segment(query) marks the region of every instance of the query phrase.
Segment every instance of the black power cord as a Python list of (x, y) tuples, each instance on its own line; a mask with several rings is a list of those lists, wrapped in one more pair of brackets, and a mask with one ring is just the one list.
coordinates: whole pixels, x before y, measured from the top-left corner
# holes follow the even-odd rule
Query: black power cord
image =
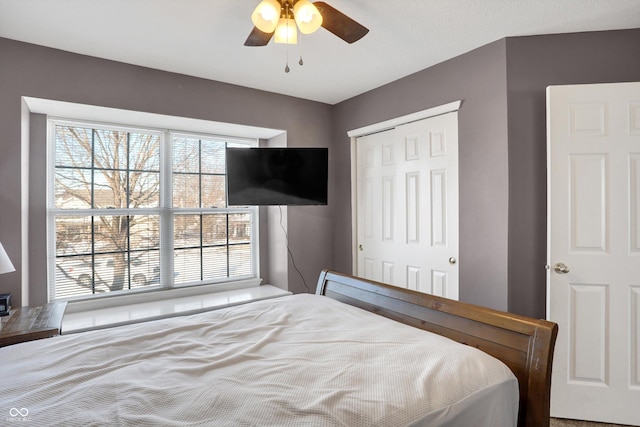
[(284, 233), (286, 240), (286, 247), (293, 266), (300, 276), (304, 285), (307, 290), (308, 293), (312, 293), (304, 278), (304, 277), (301, 272), (298, 268), (295, 263), (294, 257), (291, 250), (290, 251), (288, 240), (288, 235), (286, 230), (283, 225), (283, 219), (282, 208), (279, 204), (280, 220), (280, 226), (282, 229)]

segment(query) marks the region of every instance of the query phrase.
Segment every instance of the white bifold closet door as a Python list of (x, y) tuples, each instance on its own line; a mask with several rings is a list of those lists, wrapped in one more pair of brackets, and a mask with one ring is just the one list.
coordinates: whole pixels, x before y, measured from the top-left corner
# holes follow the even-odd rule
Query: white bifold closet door
[(397, 126), (391, 129), (356, 138), (357, 275), (389, 284), (458, 300), (458, 134), (457, 111)]

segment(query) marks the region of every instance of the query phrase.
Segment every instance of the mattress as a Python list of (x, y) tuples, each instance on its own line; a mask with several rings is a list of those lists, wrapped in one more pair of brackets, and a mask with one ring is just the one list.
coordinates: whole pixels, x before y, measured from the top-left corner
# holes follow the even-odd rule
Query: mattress
[(24, 417), (34, 425), (87, 426), (111, 425), (138, 426), (511, 426), (517, 425), (518, 385), (515, 376), (502, 362), (476, 349), (319, 295), (300, 294), (282, 297), (204, 313), (46, 339), (0, 348), (0, 364), (3, 374), (0, 390), (0, 420), (21, 421)]

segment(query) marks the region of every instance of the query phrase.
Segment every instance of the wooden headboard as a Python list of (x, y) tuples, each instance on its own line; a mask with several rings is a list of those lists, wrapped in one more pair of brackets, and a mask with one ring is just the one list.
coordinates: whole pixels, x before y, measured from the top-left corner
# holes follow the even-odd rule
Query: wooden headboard
[(557, 324), (548, 321), (535, 319), (499, 311), (384, 284), (324, 269), (320, 275), (316, 293), (381, 315), (421, 329), (427, 330), (479, 349), (503, 361), (514, 373), (519, 381), (520, 393), (520, 404), (518, 418), (518, 426), (536, 427), (549, 426), (551, 373), (554, 346), (557, 333)]

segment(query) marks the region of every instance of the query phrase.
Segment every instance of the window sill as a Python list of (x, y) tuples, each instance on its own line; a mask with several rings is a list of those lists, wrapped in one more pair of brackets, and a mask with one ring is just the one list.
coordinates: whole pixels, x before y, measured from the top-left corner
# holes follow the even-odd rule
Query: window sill
[(191, 295), (154, 301), (141, 302), (112, 307), (83, 311), (74, 311), (71, 303), (63, 318), (61, 334), (69, 334), (147, 321), (176, 316), (195, 314), (206, 311), (214, 310), (255, 301), (288, 295), (292, 293), (268, 284), (246, 288), (195, 295)]

